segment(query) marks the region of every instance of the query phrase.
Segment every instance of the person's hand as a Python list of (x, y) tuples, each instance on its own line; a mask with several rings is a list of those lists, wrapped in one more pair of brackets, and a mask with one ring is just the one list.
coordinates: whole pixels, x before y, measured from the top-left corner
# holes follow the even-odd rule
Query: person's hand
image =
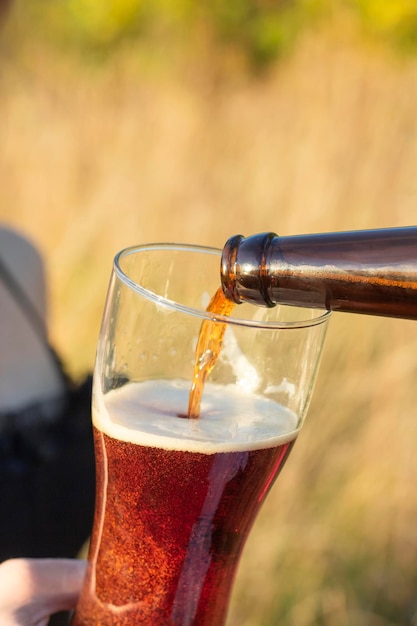
[(26, 559), (19, 558), (7, 560), (0, 564), (0, 626), (46, 626), (50, 616), (54, 613), (74, 608), (80, 591), (85, 572), (86, 565), (85, 561), (73, 559)]

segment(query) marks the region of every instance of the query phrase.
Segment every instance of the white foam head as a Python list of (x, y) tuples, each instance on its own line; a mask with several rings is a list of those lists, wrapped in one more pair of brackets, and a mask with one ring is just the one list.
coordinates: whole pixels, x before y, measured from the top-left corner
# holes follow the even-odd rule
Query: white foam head
[(188, 419), (180, 416), (187, 412), (189, 385), (184, 381), (154, 381), (131, 383), (103, 395), (95, 390), (93, 400), (93, 423), (97, 428), (113, 438), (137, 444), (176, 450), (185, 450), (210, 454), (216, 452), (238, 451), (277, 446), (294, 439), (298, 431), (298, 418), (293, 412), (272, 400), (258, 395), (242, 393), (242, 389), (232, 386), (206, 385), (201, 405), (200, 419)]

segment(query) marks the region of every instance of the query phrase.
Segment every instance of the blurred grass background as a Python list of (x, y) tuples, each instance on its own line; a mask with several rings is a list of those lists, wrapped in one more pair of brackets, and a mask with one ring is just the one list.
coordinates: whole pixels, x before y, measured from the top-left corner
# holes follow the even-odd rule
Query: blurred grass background
[[(51, 339), (74, 378), (91, 370), (112, 257), (123, 246), (154, 241), (179, 241), (222, 247), (229, 235), (273, 230), (282, 235), (336, 230), (400, 226), (417, 222), (417, 9), (414, 0), (280, 0), (236, 0), (199, 3), (192, 0), (73, 0), (0, 1), (0, 221), (29, 235), (45, 256), (49, 282)], [(321, 371), (306, 426), (255, 527), (242, 560), (229, 619), (230, 626), (391, 626), (417, 623), (417, 507), (416, 484), (417, 326), (412, 322), (338, 314), (331, 320)]]

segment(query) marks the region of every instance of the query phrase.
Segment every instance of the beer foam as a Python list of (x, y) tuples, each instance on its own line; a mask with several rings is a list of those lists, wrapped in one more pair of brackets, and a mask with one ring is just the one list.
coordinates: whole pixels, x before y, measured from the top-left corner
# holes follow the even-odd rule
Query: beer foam
[(246, 394), (238, 387), (206, 384), (201, 405), (201, 414), (197, 420), (178, 416), (186, 414), (188, 404), (189, 386), (185, 381), (152, 380), (138, 383), (129, 383), (104, 395), (95, 390), (93, 398), (93, 422), (96, 428), (113, 438), (132, 443), (171, 450), (189, 451), (210, 454), (217, 452), (244, 451), (277, 446), (294, 439), (298, 433), (298, 418), (292, 411), (272, 400), (255, 394)]

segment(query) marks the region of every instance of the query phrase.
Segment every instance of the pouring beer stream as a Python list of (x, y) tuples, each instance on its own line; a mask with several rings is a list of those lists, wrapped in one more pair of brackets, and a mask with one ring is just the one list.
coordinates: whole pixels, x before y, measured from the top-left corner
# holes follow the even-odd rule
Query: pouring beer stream
[(193, 379), (189, 397), (188, 413), (187, 417), (195, 419), (199, 417), (201, 400), (204, 389), (204, 384), (207, 377), (215, 365), (218, 359), (222, 349), (224, 336), (226, 329), (226, 324), (216, 320), (215, 316), (229, 316), (234, 308), (235, 303), (226, 297), (221, 287), (220, 287), (211, 299), (207, 308), (207, 313), (213, 314), (213, 319), (206, 319), (202, 323), (197, 343), (196, 352), (196, 360), (194, 368)]

